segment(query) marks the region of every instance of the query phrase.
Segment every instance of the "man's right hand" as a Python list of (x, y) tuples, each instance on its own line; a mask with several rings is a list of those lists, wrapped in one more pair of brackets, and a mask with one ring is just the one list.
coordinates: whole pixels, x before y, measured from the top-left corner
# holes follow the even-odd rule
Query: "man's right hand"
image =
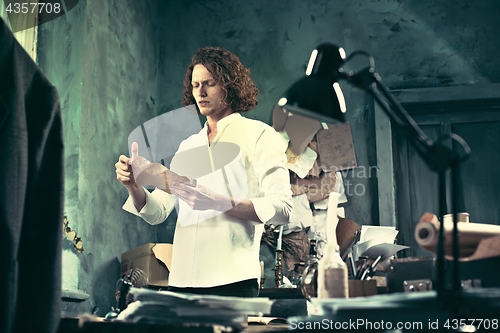
[(131, 145), (132, 157), (130, 158), (124, 155), (119, 156), (119, 161), (115, 165), (118, 182), (119, 180), (127, 189), (131, 189), (132, 187), (137, 188), (137, 184), (136, 186), (132, 167), (132, 163), (134, 159), (138, 157), (138, 146), (136, 142)]
[(132, 157), (130, 158), (124, 155), (119, 156), (119, 161), (115, 164), (117, 177), (118, 181), (124, 185), (127, 189), (129, 193), (132, 198), (133, 204), (139, 212), (145, 206), (146, 202), (146, 195), (144, 190), (142, 187), (138, 187), (135, 183), (135, 180), (132, 168), (132, 163), (138, 156), (138, 146), (136, 142), (131, 145)]

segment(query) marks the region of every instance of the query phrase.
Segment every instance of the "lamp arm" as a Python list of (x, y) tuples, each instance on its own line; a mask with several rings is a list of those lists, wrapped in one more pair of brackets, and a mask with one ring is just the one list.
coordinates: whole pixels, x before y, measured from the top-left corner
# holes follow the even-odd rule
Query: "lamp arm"
[(363, 90), (370, 93), (384, 111), (397, 126), (405, 137), (412, 143), (418, 152), (425, 161), (431, 170), (438, 172), (442, 172), (450, 168), (458, 159), (457, 155), (450, 146), (446, 146), (440, 139), (435, 143), (427, 136), (394, 96), (382, 82), (380, 76), (374, 72), (373, 68), (369, 67), (358, 73), (352, 73), (346, 74), (339, 72), (339, 78), (345, 79), (350, 83)]
[[(441, 137), (434, 143), (423, 131), (383, 83), (379, 75), (375, 73), (372, 60), (369, 67), (359, 72), (346, 74), (340, 69), (336, 74), (336, 79), (345, 79), (350, 83), (370, 93), (388, 116), (395, 123), (402, 133), (414, 146), (431, 170), (439, 173), (440, 185), (440, 215), (444, 216), (446, 209), (446, 193), (445, 172), (451, 168), (453, 172), (452, 188), (453, 194), (452, 202), (453, 210), (453, 253), (454, 257), (453, 290), (457, 296), (460, 292), (458, 268), (458, 257), (459, 249), (457, 219), (457, 205), (456, 190), (458, 182), (458, 165), (469, 157), (471, 151), (466, 142), (456, 134), (451, 134), (450, 138), (459, 144), (464, 152), (461, 157), (453, 149), (442, 142), (449, 137)], [(444, 229), (441, 223), (437, 248), (437, 282), (438, 294), (442, 301), (446, 303), (443, 295), (444, 285)]]

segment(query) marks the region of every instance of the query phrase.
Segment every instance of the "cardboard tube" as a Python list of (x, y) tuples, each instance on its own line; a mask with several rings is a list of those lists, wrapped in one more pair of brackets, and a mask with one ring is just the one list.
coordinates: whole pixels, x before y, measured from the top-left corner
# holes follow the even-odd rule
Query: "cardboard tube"
[[(466, 257), (472, 255), (475, 251), (480, 241), (483, 239), (500, 235), (500, 226), (496, 225), (476, 223), (458, 222), (457, 224), (459, 235), (460, 257)], [(436, 252), (436, 248), (438, 241), (440, 223), (436, 216), (427, 212), (421, 219), (415, 229), (415, 237), (419, 245), (423, 248), (432, 252)], [(452, 257), (452, 241), (453, 223), (446, 220), (444, 224), (445, 246), (445, 254)]]

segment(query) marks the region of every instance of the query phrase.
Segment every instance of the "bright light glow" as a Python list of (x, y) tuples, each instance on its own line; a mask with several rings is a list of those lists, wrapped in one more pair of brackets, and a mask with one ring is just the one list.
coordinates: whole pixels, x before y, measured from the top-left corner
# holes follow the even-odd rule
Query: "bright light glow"
[(333, 87), (336, 93), (338, 101), (339, 101), (341, 112), (344, 113), (346, 112), (346, 106), (344, 97), (342, 91), (338, 82), (333, 83)]
[(346, 58), (346, 54), (345, 50), (341, 47), (339, 48), (339, 52), (340, 54), (342, 59), (345, 59)]
[(308, 65), (306, 70), (306, 74), (307, 76), (311, 75), (313, 69), (318, 53), (318, 52), (315, 48), (312, 52)]
[(287, 99), (283, 97), (284, 98), (282, 98), (278, 101), (278, 105), (281, 106), (281, 107), (286, 105), (287, 103)]

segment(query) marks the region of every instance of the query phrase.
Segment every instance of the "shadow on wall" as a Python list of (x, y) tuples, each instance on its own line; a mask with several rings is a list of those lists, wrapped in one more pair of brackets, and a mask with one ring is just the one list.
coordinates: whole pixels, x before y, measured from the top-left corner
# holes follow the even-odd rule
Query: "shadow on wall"
[(111, 311), (111, 307), (116, 307), (116, 300), (114, 296), (114, 292), (116, 287), (116, 283), (120, 276), (120, 272), (121, 264), (117, 257), (105, 263), (97, 269), (93, 275), (92, 287), (92, 298), (95, 303), (92, 313), (103, 318), (107, 313)]

